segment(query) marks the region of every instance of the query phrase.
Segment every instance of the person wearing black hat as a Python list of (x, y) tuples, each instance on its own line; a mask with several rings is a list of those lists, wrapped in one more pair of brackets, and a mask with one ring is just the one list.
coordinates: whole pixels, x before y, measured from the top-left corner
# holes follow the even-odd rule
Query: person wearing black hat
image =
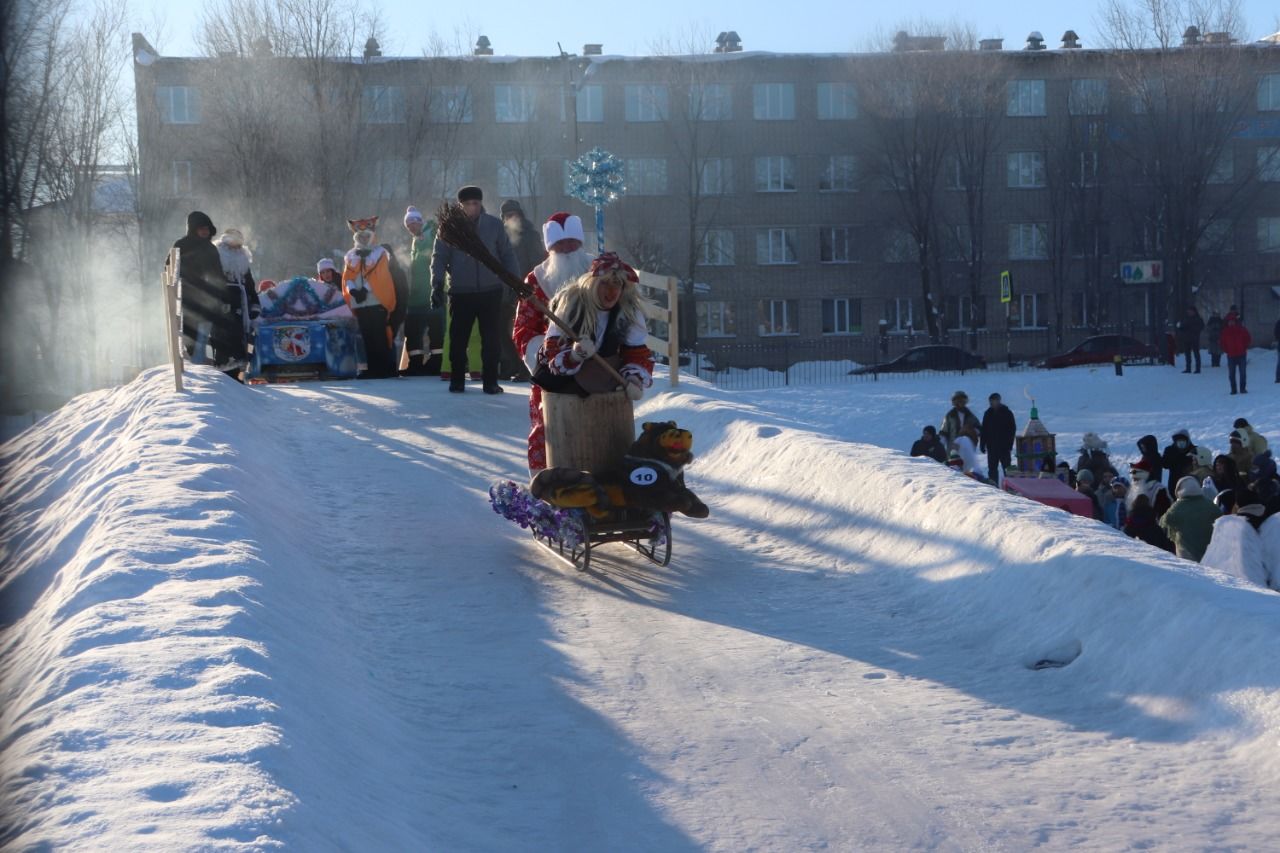
[(929, 457), (946, 464), (948, 456), (946, 450), (938, 436), (936, 428), (931, 425), (924, 425), (921, 437), (913, 443), (910, 452), (911, 457)]
[(989, 397), (989, 406), (982, 418), (979, 450), (987, 453), (988, 467), (988, 479), (994, 484), (999, 484), (998, 475), (1002, 469), (1006, 473), (1011, 464), (1012, 452), (1016, 435), (1016, 423), (1012, 410), (1003, 405), (1001, 395), (993, 392)]
[(240, 299), (227, 284), (218, 250), (212, 241), (216, 229), (210, 217), (201, 211), (192, 211), (187, 217), (187, 234), (172, 244), (180, 251), (179, 276), (182, 283), (182, 333), (184, 349), (193, 363), (204, 363), (206, 359), (205, 345), (212, 348), (212, 357), (215, 364), (230, 375), (238, 375), (246, 356), (246, 338), (239, 313), (241, 309)]
[[(444, 305), (446, 276), (450, 325), (449, 334), (450, 392), (464, 392), (467, 372), (467, 347), (473, 325), (478, 325), (480, 333), (483, 389), (486, 394), (499, 394), (504, 391), (498, 383), (502, 333), (501, 310), (504, 285), (501, 279), (478, 261), (436, 237), (432, 254), (432, 306)], [(518, 263), (501, 220), (484, 211), (482, 189), (469, 185), (458, 189), (457, 200), (475, 228), (477, 235), (489, 251), (513, 275), (518, 275)]]

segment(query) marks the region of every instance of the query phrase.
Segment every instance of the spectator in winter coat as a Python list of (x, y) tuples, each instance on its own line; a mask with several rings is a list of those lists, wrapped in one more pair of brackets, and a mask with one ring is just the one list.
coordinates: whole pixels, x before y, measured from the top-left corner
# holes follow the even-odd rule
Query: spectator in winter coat
[(1191, 474), (1196, 464), (1196, 447), (1191, 443), (1188, 431), (1183, 428), (1173, 432), (1171, 444), (1165, 448), (1161, 459), (1163, 468), (1167, 471), (1169, 488), (1173, 488), (1182, 477)]
[(1100, 521), (1103, 517), (1102, 508), (1098, 494), (1095, 488), (1095, 481), (1092, 473), (1088, 468), (1077, 471), (1076, 491), (1090, 499), (1093, 510), (1093, 518)]
[(1194, 306), (1188, 306), (1182, 319), (1178, 324), (1178, 342), (1183, 351), (1185, 362), (1185, 368), (1183, 373), (1192, 373), (1191, 365), (1194, 356), (1195, 369), (1194, 373), (1199, 373), (1201, 368), (1200, 337), (1205, 325), (1203, 320)]
[(1229, 456), (1220, 454), (1213, 459), (1211, 478), (1217, 494), (1229, 489), (1236, 489), (1241, 485), (1235, 461)]
[(921, 437), (914, 442), (910, 451), (911, 457), (928, 457), (944, 464), (947, 462), (947, 451), (938, 437), (936, 428), (931, 425), (924, 425)]
[(1107, 443), (1094, 432), (1086, 432), (1083, 437), (1077, 464), (1077, 471), (1090, 470), (1093, 475), (1095, 483), (1101, 483), (1104, 471), (1112, 468), (1107, 451)]
[(1280, 509), (1280, 479), (1277, 475), (1277, 466), (1269, 451), (1255, 456), (1249, 470), (1248, 477), (1248, 487), (1267, 508), (1269, 515)]
[[(481, 343), (482, 385), (485, 394), (499, 394), (504, 392), (498, 382), (502, 338), (501, 309), (505, 286), (499, 277), (472, 257), (436, 237), (432, 255), (432, 307), (444, 305), (447, 285), (449, 325), (450, 392), (464, 392), (467, 373), (467, 346), (473, 327), (478, 324)], [(473, 225), (479, 238), (494, 257), (514, 276), (517, 272), (517, 262), (504, 228), (498, 218), (484, 212), (482, 190), (476, 186), (463, 186), (457, 193), (458, 202)]]
[(1234, 420), (1233, 427), (1242, 437), (1244, 446), (1254, 456), (1268, 451), (1268, 442), (1266, 438), (1259, 434), (1245, 418), (1241, 417)]
[(1126, 508), (1131, 516), (1134, 502), (1139, 496), (1146, 496), (1157, 518), (1162, 515), (1173, 504), (1169, 494), (1160, 480), (1150, 476), (1149, 466), (1143, 459), (1133, 463), (1130, 469), (1130, 476), (1131, 484), (1126, 496)]
[[(518, 276), (522, 280), (548, 257), (540, 231), (527, 219), (519, 202), (509, 198), (501, 206), (500, 215), (517, 261)], [(522, 353), (518, 352), (513, 340), (513, 333), (518, 301), (516, 292), (507, 287), (504, 293), (502, 310), (503, 344), (500, 371), (501, 377), (515, 381), (526, 381), (531, 377)]]
[(404, 340), (409, 362), (404, 373), (409, 376), (439, 376), (441, 372), (445, 333), (445, 314), (442, 307), (432, 308), (431, 256), (436, 234), (435, 220), (427, 221), (416, 206), (408, 206), (404, 218), (404, 225), (410, 236), (408, 280), (408, 296), (404, 322)]
[(1146, 469), (1151, 480), (1158, 482), (1162, 481), (1163, 467), (1157, 439), (1154, 435), (1147, 434), (1138, 440), (1137, 445), (1143, 461), (1147, 463)]
[(239, 306), (238, 300), (233, 301), (222, 268), (218, 250), (211, 241), (216, 230), (210, 217), (201, 211), (192, 211), (187, 217), (187, 234), (173, 244), (180, 251), (179, 274), (182, 284), (182, 332), (184, 348), (192, 363), (201, 364), (207, 361), (206, 346), (212, 347), (212, 361), (229, 372), (238, 370), (246, 352), (242, 326), (233, 313)]
[(966, 426), (972, 424), (976, 429), (980, 429), (980, 424), (977, 418), (967, 406), (968, 400), (967, 394), (962, 391), (958, 391), (953, 394), (951, 401), (952, 407), (945, 415), (939, 430), (939, 434), (944, 441), (949, 452), (952, 448), (962, 429)]
[(989, 407), (984, 414), (980, 429), (978, 450), (987, 454), (988, 479), (994, 484), (1000, 484), (999, 476), (1002, 469), (1007, 476), (1007, 471), (1011, 464), (1012, 451), (1016, 435), (1016, 422), (1012, 411), (1002, 403), (1002, 399), (1000, 393), (991, 393), (989, 397)]
[(1192, 475), (1180, 479), (1176, 486), (1176, 500), (1173, 505), (1159, 520), (1159, 524), (1174, 544), (1178, 556), (1198, 562), (1202, 558), (1211, 538), (1214, 523), (1220, 515), (1216, 506), (1204, 496), (1201, 486)]
[(1226, 356), (1231, 394), (1247, 393), (1247, 352), (1252, 343), (1249, 331), (1242, 324), (1238, 316), (1233, 312), (1227, 315), (1220, 339), (1223, 352)]
[(1153, 509), (1151, 502), (1146, 494), (1138, 494), (1128, 507), (1128, 516), (1123, 529), (1128, 536), (1138, 539), (1156, 547), (1170, 552), (1174, 552), (1174, 546), (1158, 523), (1158, 516)]
[(391, 274), (389, 254), (382, 246), (375, 244), (377, 216), (356, 220), (347, 220), (353, 234), (353, 248), (345, 255), (342, 282), (344, 298), (355, 316), (365, 348), (368, 369), (361, 374), (361, 378), (387, 378), (397, 374), (391, 344), (394, 336), (388, 322), (397, 305), (397, 286)]
[(1103, 512), (1103, 521), (1110, 526), (1119, 530), (1123, 529), (1127, 518), (1126, 498), (1128, 491), (1128, 483), (1122, 478), (1117, 477), (1109, 483), (1110, 499), (1101, 501)]
[(1072, 489), (1076, 489), (1077, 483), (1075, 473), (1070, 467), (1069, 463), (1063, 460), (1057, 462), (1055, 473), (1057, 478)]
[(1247, 476), (1256, 454), (1251, 453), (1244, 443), (1244, 439), (1238, 430), (1233, 430), (1229, 435), (1229, 446), (1228, 455), (1234, 462), (1238, 473), (1241, 479), (1247, 481)]
[(1223, 320), (1217, 310), (1213, 310), (1205, 326), (1205, 335), (1207, 339), (1207, 346), (1211, 360), (1211, 367), (1220, 367), (1222, 352), (1220, 337), (1223, 326)]
[(236, 229), (227, 229), (216, 242), (222, 269), (227, 285), (231, 292), (226, 299), (237, 307), (232, 312), (239, 323), (246, 342), (250, 337), (252, 321), (256, 320), (260, 313), (258, 290), (251, 271), (252, 256), (244, 245), (243, 233)]

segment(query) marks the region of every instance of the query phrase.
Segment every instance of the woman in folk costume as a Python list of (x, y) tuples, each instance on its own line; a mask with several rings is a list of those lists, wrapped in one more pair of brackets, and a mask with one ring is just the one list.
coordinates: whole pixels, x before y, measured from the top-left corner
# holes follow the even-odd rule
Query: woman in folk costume
[(392, 352), (392, 332), (388, 319), (397, 306), (396, 288), (391, 274), (387, 252), (382, 246), (376, 245), (374, 231), (379, 217), (347, 221), (352, 231), (354, 247), (346, 254), (342, 282), (343, 295), (356, 318), (365, 347), (368, 369), (362, 378), (387, 378), (397, 374)]
[[(615, 253), (606, 252), (593, 261), (587, 274), (576, 282), (561, 289), (552, 301), (551, 310), (577, 339), (576, 343), (555, 323), (549, 325), (533, 371), (533, 381), (549, 393), (575, 393), (583, 396), (617, 390), (617, 378), (592, 357), (597, 355), (615, 369), (624, 381), (623, 389), (631, 400), (640, 400), (644, 388), (652, 385), (653, 356), (645, 342), (648, 332), (638, 287), (638, 277), (633, 268), (621, 261)], [(531, 470), (536, 460), (539, 470), (546, 467), (545, 436), (531, 433), (529, 452)]]
[(224, 277), (231, 292), (228, 301), (239, 307), (234, 312), (245, 341), (250, 340), (252, 323), (260, 314), (258, 290), (250, 269), (252, 256), (244, 245), (243, 233), (236, 229), (230, 228), (225, 230), (216, 243)]
[[(592, 257), (583, 249), (584, 233), (581, 218), (564, 212), (556, 212), (542, 226), (543, 240), (548, 256), (526, 276), (525, 283), (533, 287), (533, 296), (545, 306), (564, 287), (578, 280), (590, 269)], [(548, 328), (548, 319), (527, 299), (522, 299), (517, 308), (512, 337), (517, 352), (521, 353), (531, 374), (536, 370), (538, 355)], [(535, 383), (531, 390), (529, 405), (530, 429), (528, 440), (528, 461), (531, 475), (546, 467), (545, 446), (545, 427), (542, 406), (542, 388)]]

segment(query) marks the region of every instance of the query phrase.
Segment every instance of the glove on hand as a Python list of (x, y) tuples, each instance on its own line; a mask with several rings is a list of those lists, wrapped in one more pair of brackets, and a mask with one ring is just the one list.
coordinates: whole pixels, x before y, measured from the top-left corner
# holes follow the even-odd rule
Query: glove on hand
[(596, 351), (596, 347), (593, 341), (582, 339), (575, 343), (572, 348), (573, 355), (576, 361), (580, 362), (584, 362), (592, 357)]
[(629, 399), (633, 401), (639, 401), (643, 395), (644, 389), (638, 381), (629, 378), (624, 387), (625, 392)]
[(444, 307), (444, 295), (442, 289), (434, 289), (431, 292), (430, 303), (431, 309), (438, 309)]
[(362, 288), (358, 289), (348, 289), (354, 301), (358, 304), (362, 304), (367, 300), (369, 292), (367, 288)]

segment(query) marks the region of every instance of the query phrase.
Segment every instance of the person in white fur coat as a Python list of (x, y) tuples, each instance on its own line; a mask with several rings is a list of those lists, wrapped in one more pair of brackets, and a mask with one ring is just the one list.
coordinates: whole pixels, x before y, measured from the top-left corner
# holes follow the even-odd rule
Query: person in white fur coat
[(252, 324), (260, 314), (258, 290), (251, 271), (252, 256), (245, 246), (242, 231), (229, 227), (219, 237), (215, 244), (219, 254), (224, 277), (232, 293), (228, 301), (240, 307), (235, 312), (246, 341), (251, 338)]

